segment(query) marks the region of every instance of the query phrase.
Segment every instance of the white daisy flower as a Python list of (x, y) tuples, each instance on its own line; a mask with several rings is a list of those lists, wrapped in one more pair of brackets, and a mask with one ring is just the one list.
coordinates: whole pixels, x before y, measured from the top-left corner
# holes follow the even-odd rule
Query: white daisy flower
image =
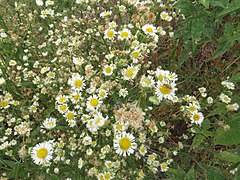
[(36, 0), (36, 4), (39, 6), (43, 6), (44, 4), (42, 0)]
[(155, 36), (155, 34), (157, 31), (156, 27), (155, 27), (151, 24), (145, 24), (142, 28), (142, 29), (146, 35)]
[(177, 85), (175, 83), (171, 83), (164, 81), (166, 82), (157, 81), (157, 84), (155, 92), (160, 101), (163, 99), (173, 100), (175, 96), (175, 91), (178, 89), (174, 87)]
[(9, 66), (14, 66), (18, 63), (14, 60), (10, 60), (9, 62)]
[(65, 115), (65, 117), (67, 120), (68, 121), (74, 120), (76, 115), (77, 114), (73, 111), (67, 111)]
[(71, 79), (69, 79), (68, 84), (71, 85), (72, 89), (76, 91), (81, 91), (85, 86), (84, 77), (79, 75), (78, 73), (75, 73), (73, 74)]
[(74, 56), (72, 60), (75, 65), (80, 66), (84, 63), (84, 59), (81, 57), (77, 58), (75, 57)]
[(125, 88), (123, 88), (119, 90), (119, 97), (121, 97), (125, 98), (128, 94), (128, 90)]
[(166, 172), (169, 168), (167, 163), (163, 162), (165, 163), (161, 163), (160, 166), (162, 172)]
[(234, 90), (235, 88), (235, 84), (227, 80), (225, 82), (224, 80), (221, 84), (225, 87), (230, 90)]
[(201, 124), (203, 121), (204, 117), (202, 113), (200, 112), (196, 112), (194, 113), (193, 113), (190, 119), (192, 120), (191, 123), (195, 123), (196, 124), (201, 125)]
[(118, 38), (121, 40), (127, 39), (125, 40), (127, 40), (131, 38), (131, 31), (129, 29), (125, 28), (123, 30), (119, 32), (119, 34)]
[(99, 108), (102, 103), (102, 101), (95, 95), (91, 96), (90, 96), (87, 101), (87, 109), (91, 110), (95, 110)]
[(138, 72), (139, 69), (138, 66), (131, 66), (133, 65), (129, 66), (125, 69), (123, 69), (122, 74), (124, 79), (127, 80), (133, 80), (136, 76)]
[(161, 19), (166, 20), (168, 17), (169, 16), (167, 12), (165, 11), (163, 11), (163, 13), (162, 11), (160, 15)]
[(42, 165), (48, 164), (52, 158), (53, 148), (50, 142), (43, 142), (38, 144), (32, 149), (31, 153), (31, 157), (33, 160), (35, 164)]
[(68, 97), (64, 95), (60, 95), (56, 97), (56, 100), (58, 104), (63, 104), (67, 102), (68, 101)]
[(239, 105), (236, 103), (232, 104), (230, 104), (226, 106), (227, 110), (230, 111), (237, 111), (239, 109)]
[(143, 144), (139, 149), (139, 153), (143, 156), (145, 156), (146, 152), (147, 154), (147, 149)]
[(71, 95), (71, 99), (73, 103), (76, 103), (80, 101), (82, 97), (82, 96), (81, 92), (73, 92)]
[(131, 56), (134, 60), (138, 59), (141, 55), (139, 50), (135, 49), (135, 50), (131, 52)]
[(198, 88), (198, 89), (200, 93), (205, 93), (206, 92), (206, 88), (205, 87), (202, 87)]
[(175, 81), (179, 80), (178, 79), (176, 74), (171, 72), (167, 70), (163, 70), (159, 68), (156, 70), (156, 78), (161, 81), (166, 81), (166, 80), (175, 82)]
[(68, 109), (68, 108), (67, 104), (61, 104), (57, 106), (58, 111), (62, 114), (66, 112)]
[(155, 83), (152, 76), (148, 75), (147, 77), (144, 75), (141, 77), (140, 84), (142, 87), (147, 87), (148, 88), (153, 87)]
[(112, 40), (113, 39), (114, 39), (116, 33), (114, 29), (106, 29), (104, 33), (104, 38)]
[(221, 92), (220, 96), (219, 96), (221, 101), (227, 104), (229, 104), (231, 102), (231, 98), (228, 96), (222, 93)]
[(114, 70), (115, 70), (116, 66), (113, 64), (109, 65), (105, 65), (103, 69), (103, 74), (106, 76), (111, 76), (112, 75)]
[(51, 117), (46, 119), (45, 120), (43, 123), (43, 127), (47, 129), (54, 129), (52, 128), (56, 127), (56, 121), (58, 121), (54, 118)]
[(103, 99), (107, 97), (108, 96), (108, 92), (104, 89), (100, 89), (98, 94), (101, 99)]
[(133, 154), (135, 149), (137, 148), (137, 144), (135, 142), (135, 138), (132, 134), (124, 132), (123, 132), (119, 134), (114, 138), (114, 148), (117, 154), (125, 156), (128, 155)]
[(196, 112), (200, 109), (200, 105), (197, 103), (189, 103), (188, 107), (187, 107), (189, 112), (192, 113)]

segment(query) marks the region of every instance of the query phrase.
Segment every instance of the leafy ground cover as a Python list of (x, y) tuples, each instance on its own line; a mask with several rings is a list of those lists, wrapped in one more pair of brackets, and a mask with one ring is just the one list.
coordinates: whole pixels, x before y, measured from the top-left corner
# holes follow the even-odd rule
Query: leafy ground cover
[(0, 144), (0, 171), (2, 179), (210, 179), (239, 179), (240, 145), (240, 128), (239, 98), (240, 66), (240, 27), (239, 18), (240, 4), (238, 0), (148, 0), (144, 1), (132, 0), (68, 0), (56, 1), (46, 0), (26, 1), (2, 0), (0, 4)]

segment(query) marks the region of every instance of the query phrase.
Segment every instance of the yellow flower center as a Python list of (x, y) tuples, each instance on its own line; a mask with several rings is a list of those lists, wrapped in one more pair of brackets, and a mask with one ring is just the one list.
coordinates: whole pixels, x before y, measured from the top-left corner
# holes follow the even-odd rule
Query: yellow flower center
[(109, 73), (113, 72), (112, 71), (111, 67), (107, 67), (106, 69), (105, 67), (105, 72), (109, 74)]
[(46, 157), (48, 154), (48, 150), (46, 148), (42, 148), (38, 150), (36, 155), (37, 155), (38, 158), (42, 159), (46, 158)]
[(122, 138), (119, 142), (120, 148), (125, 151), (127, 151), (131, 146), (131, 142), (129, 138), (125, 137), (126, 138)]
[(200, 119), (200, 115), (198, 114), (194, 114), (193, 117), (194, 121), (198, 121)]
[(8, 105), (8, 101), (4, 100), (3, 99), (0, 103), (0, 106), (5, 107)]
[(159, 89), (161, 93), (165, 95), (165, 94), (169, 94), (173, 91), (172, 90), (171, 86), (167, 85), (168, 84), (165, 84), (161, 85), (161, 87)]
[(61, 105), (60, 108), (60, 110), (64, 112), (65, 110), (66, 112), (67, 106), (65, 105)]
[(167, 14), (163, 14), (161, 15), (162, 19), (166, 19), (168, 15)]
[(154, 30), (150, 27), (146, 28), (146, 30), (148, 33), (152, 33), (153, 31)]
[(190, 111), (192, 112), (196, 110), (196, 107), (194, 106), (190, 106), (189, 108), (189, 112)]
[(66, 101), (66, 97), (61, 97), (60, 99), (59, 97), (59, 102), (63, 103), (64, 102)]
[(148, 85), (152, 84), (151, 83), (150, 79), (146, 78), (145, 77), (144, 82)]
[(134, 75), (135, 69), (133, 68), (131, 68), (127, 70), (126, 71), (125, 75), (129, 78), (130, 78)]
[(107, 32), (107, 36), (111, 38), (114, 36), (114, 31), (110, 30)]
[(120, 36), (122, 37), (120, 38), (128, 38), (129, 35), (128, 32), (122, 32)]
[(69, 120), (73, 120), (74, 118), (74, 113), (70, 112), (67, 114), (67, 119)]
[(164, 162), (161, 166), (162, 169), (166, 169), (167, 168), (167, 164), (165, 163)]
[(135, 52), (132, 52), (131, 56), (132, 54), (132, 57), (137, 58), (139, 57), (139, 52), (137, 51), (133, 51)]
[(97, 106), (99, 102), (98, 99), (94, 98), (90, 100), (90, 105), (96, 107)]
[(109, 180), (111, 177), (111, 175), (107, 173), (106, 175), (105, 173), (105, 179)]
[(96, 120), (96, 124), (99, 124), (101, 122), (101, 118), (99, 118)]
[(75, 96), (73, 97), (75, 101), (78, 101), (80, 98), (80, 94), (75, 94), (77, 95), (73, 95)]
[(74, 85), (76, 88), (80, 88), (82, 85), (82, 80), (78, 79), (79, 80), (75, 80)]

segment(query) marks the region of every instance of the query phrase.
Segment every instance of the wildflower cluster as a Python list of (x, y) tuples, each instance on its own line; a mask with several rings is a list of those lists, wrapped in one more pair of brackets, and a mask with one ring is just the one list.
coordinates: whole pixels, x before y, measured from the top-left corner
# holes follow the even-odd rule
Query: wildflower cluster
[[(193, 96), (178, 97), (177, 92), (178, 75), (159, 66), (155, 67), (152, 63), (150, 58), (159, 46), (159, 39), (172, 37), (174, 33), (171, 23), (178, 14), (171, 8), (175, 1), (166, 2), (149, 0), (145, 1), (132, 0), (120, 1), (85, 0), (68, 1), (36, 0), (33, 11), (27, 4), (15, 3), (15, 9), (24, 19), (20, 26), (21, 32), (17, 35), (10, 31), (0, 30), (1, 43), (13, 42), (17, 46), (21, 47), (16, 50), (17, 55), (7, 55), (1, 59), (0, 88), (1, 86), (0, 105), (1, 112), (0, 117), (1, 126), (0, 149), (4, 155), (20, 161), (34, 167), (41, 167), (47, 174), (74, 179), (81, 177), (104, 179), (144, 178), (160, 171), (165, 172), (170, 168), (175, 156), (183, 147), (180, 136), (176, 142), (171, 143), (171, 133), (169, 129), (171, 123), (164, 120), (157, 121), (153, 116), (156, 109), (161, 105), (169, 104), (173, 107), (184, 101), (188, 104), (182, 107), (192, 123), (201, 124), (204, 118), (200, 104)], [(226, 94), (221, 94), (219, 99), (228, 104), (227, 110), (237, 110), (239, 105), (229, 104), (231, 100)], [(233, 86), (227, 80), (223, 85), (231, 89)], [(29, 176), (35, 176), (40, 174), (29, 171)], [(67, 4), (71, 4), (71, 8), (67, 9), (61, 8)], [(203, 87), (200, 91), (204, 98), (205, 89)]]

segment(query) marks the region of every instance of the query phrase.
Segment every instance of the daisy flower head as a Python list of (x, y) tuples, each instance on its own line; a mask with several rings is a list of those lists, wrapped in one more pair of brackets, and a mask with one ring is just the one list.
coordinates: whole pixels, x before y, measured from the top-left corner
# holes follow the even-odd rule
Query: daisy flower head
[(155, 83), (152, 76), (148, 75), (147, 78), (144, 74), (141, 78), (140, 83), (141, 86), (144, 87), (149, 88), (153, 87)]
[(124, 132), (123, 132), (119, 134), (114, 138), (114, 148), (117, 154), (125, 156), (128, 155), (128, 156), (134, 153), (134, 151), (137, 147), (137, 144), (135, 142), (135, 138), (132, 134)]
[(133, 65), (126, 67), (128, 68), (123, 69), (122, 73), (123, 77), (123, 79), (128, 80), (133, 80), (136, 76), (138, 72), (139, 69), (138, 66), (131, 66)]
[(87, 100), (87, 109), (91, 110), (95, 110), (99, 108), (102, 103), (102, 102), (99, 98), (98, 96), (94, 95), (90, 96)]
[(43, 142), (38, 144), (34, 147), (33, 148), (31, 152), (31, 157), (33, 160), (35, 164), (42, 165), (48, 164), (52, 158), (53, 148), (51, 143), (49, 142)]
[(63, 114), (64, 113), (68, 110), (68, 108), (67, 104), (61, 104), (57, 106), (58, 111)]
[(230, 90), (234, 90), (235, 88), (235, 84), (227, 80), (225, 82), (224, 80), (221, 84), (225, 87)]
[(166, 20), (167, 19), (169, 15), (166, 11), (162, 11), (160, 15), (160, 16), (162, 20)]
[(103, 74), (106, 76), (110, 76), (114, 73), (113, 72), (116, 68), (117, 67), (113, 64), (109, 65), (105, 65), (103, 68)]
[(43, 127), (47, 129), (52, 129), (57, 126), (56, 125), (57, 120), (55, 118), (49, 117), (51, 118), (46, 118), (43, 123)]
[(125, 98), (128, 94), (128, 90), (125, 88), (123, 88), (119, 90), (119, 97), (121, 97)]
[(71, 79), (69, 79), (68, 84), (71, 85), (72, 89), (77, 91), (81, 91), (85, 86), (84, 77), (79, 75), (78, 73), (75, 73), (73, 74)]
[(123, 30), (119, 32), (119, 34), (118, 38), (121, 40), (125, 40), (126, 39), (127, 40), (131, 38), (131, 31), (129, 29), (125, 28)]
[(141, 55), (139, 50), (135, 49), (135, 50), (131, 52), (131, 57), (134, 59), (138, 59)]
[(113, 40), (116, 34), (115, 30), (113, 29), (106, 29), (104, 33), (104, 38), (112, 40), (112, 38)]
[(156, 27), (155, 27), (151, 24), (145, 24), (142, 28), (142, 29), (146, 35), (155, 36), (155, 34), (157, 31)]
[(161, 163), (160, 166), (162, 172), (166, 172), (169, 168), (167, 163), (163, 162), (165, 163)]
[(77, 57), (73, 57), (73, 59), (72, 60), (75, 65), (80, 66), (84, 63), (84, 59), (82, 57), (78, 57), (77, 59)]
[(163, 70), (159, 68), (158, 68), (155, 73), (156, 74), (156, 78), (161, 81), (165, 81), (166, 80), (174, 82), (178, 80), (177, 76), (176, 74), (171, 72), (167, 70)]
[(66, 120), (69, 121), (74, 120), (76, 115), (77, 114), (73, 111), (70, 111), (68, 110), (65, 115)]
[(227, 104), (229, 104), (231, 102), (231, 98), (228, 96), (222, 93), (221, 93), (219, 97), (221, 101)]
[(173, 83), (170, 83), (166, 81), (160, 82), (162, 81), (157, 81), (157, 84), (155, 92), (157, 96), (160, 101), (163, 99), (173, 100), (175, 96), (175, 91), (178, 89), (174, 87), (177, 85), (176, 84), (172, 82)]
[(196, 112), (194, 113), (193, 113), (190, 119), (192, 120), (191, 123), (195, 123), (196, 124), (201, 125), (201, 124), (203, 121), (204, 117), (202, 113), (200, 112)]
[(73, 103), (76, 103), (80, 101), (82, 97), (82, 96), (81, 92), (75, 91), (77, 92), (73, 92), (71, 95), (71, 99)]
[(189, 112), (192, 113), (196, 112), (200, 109), (200, 105), (197, 103), (189, 103), (188, 107), (187, 107)]
[(238, 111), (239, 107), (240, 106), (236, 103), (232, 104), (230, 104), (226, 106), (228, 112), (229, 111)]
[(67, 102), (68, 101), (68, 97), (64, 95), (60, 95), (56, 97), (56, 100), (58, 104), (63, 104)]
[(107, 97), (108, 96), (108, 92), (104, 89), (100, 89), (98, 94), (101, 99), (103, 99)]

